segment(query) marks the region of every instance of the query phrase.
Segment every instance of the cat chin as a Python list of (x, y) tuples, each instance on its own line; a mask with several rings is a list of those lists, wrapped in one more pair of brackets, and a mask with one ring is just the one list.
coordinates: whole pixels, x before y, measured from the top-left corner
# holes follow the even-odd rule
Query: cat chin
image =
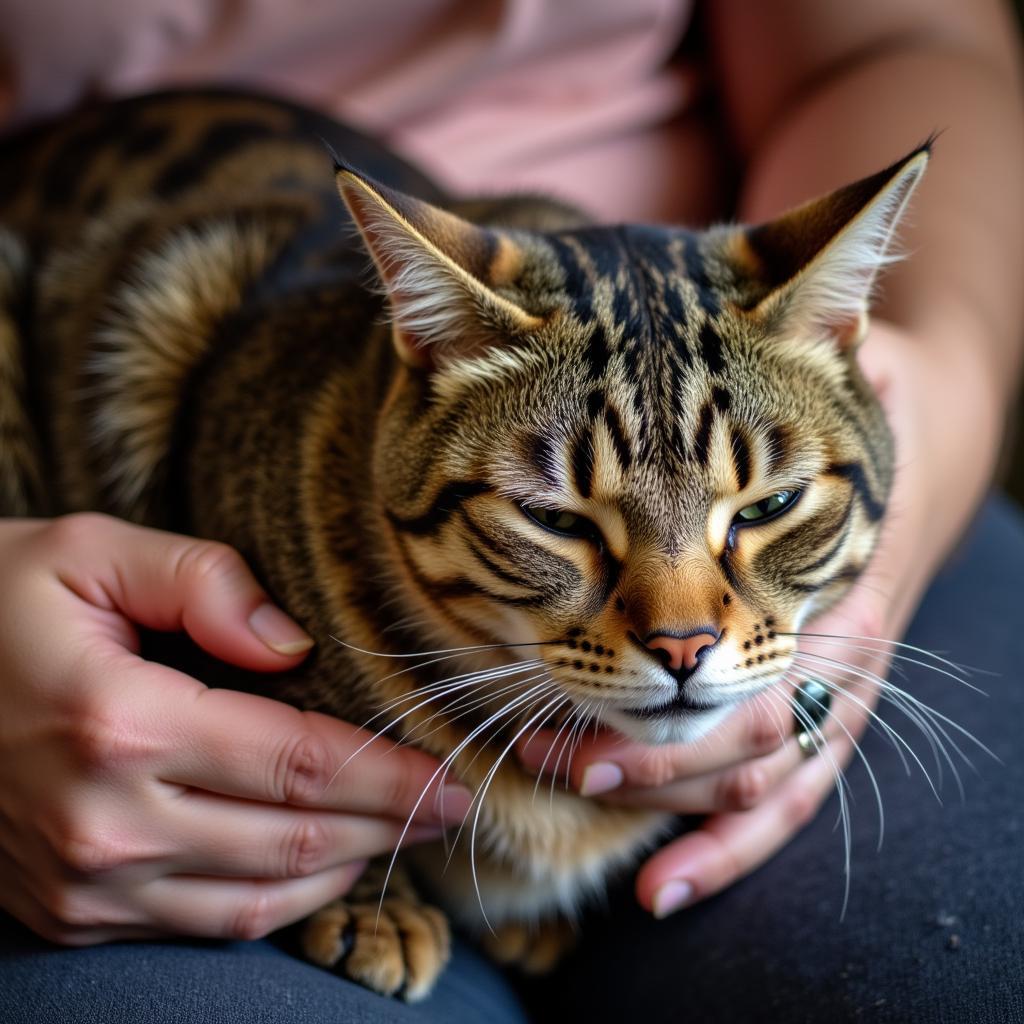
[(602, 716), (604, 722), (630, 739), (649, 745), (658, 745), (693, 742), (703, 737), (721, 723), (734, 709), (734, 705), (726, 704), (702, 711), (678, 711), (671, 714), (654, 718), (637, 718), (615, 707), (605, 710)]

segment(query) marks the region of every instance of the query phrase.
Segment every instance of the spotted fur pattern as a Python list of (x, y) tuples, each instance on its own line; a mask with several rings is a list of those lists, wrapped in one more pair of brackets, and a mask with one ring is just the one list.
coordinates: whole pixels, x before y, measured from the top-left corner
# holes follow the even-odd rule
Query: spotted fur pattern
[[(455, 204), (371, 141), (286, 103), (227, 93), (162, 94), (98, 109), (6, 145), (0, 193), (0, 513), (99, 510), (228, 542), (242, 550), (276, 597), (319, 641), (305, 668), (279, 685), (287, 700), (381, 727), (380, 708), (393, 701), (390, 731), (451, 762), (451, 773), (482, 792), (473, 845), (461, 837), (446, 872), (443, 848), (419, 847), (409, 858), (433, 899), (468, 927), (480, 927), (482, 906), (499, 931), (498, 956), (547, 965), (580, 901), (657, 839), (668, 822), (655, 812), (610, 808), (559, 790), (537, 800), (535, 782), (506, 752), (515, 735), (543, 725), (564, 726), (578, 708), (644, 742), (691, 741), (784, 674), (794, 650), (787, 634), (840, 597), (868, 562), (890, 487), (893, 459), (888, 427), (854, 359), (876, 274), (889, 258), (895, 224), (928, 159), (926, 146), (874, 176), (756, 228), (595, 227), (560, 206), (530, 197)], [(435, 920), (410, 897), (391, 917), (416, 922), (416, 948), (383, 945), (409, 969), (353, 972), (373, 988), (424, 995), (446, 956), (446, 937), (430, 946)], [(316, 919), (307, 948), (320, 963), (341, 964), (356, 911), (342, 904)], [(647, 640), (700, 633), (714, 637), (693, 671), (672, 671)], [(394, 662), (375, 656), (473, 647), (451, 660)], [(432, 700), (430, 686), (475, 670), (477, 685)], [(738, 514), (776, 495), (789, 495), (782, 512), (749, 522)], [(578, 530), (553, 530), (543, 516), (563, 513)], [(330, 167), (321, 139), (354, 163)], [(523, 934), (554, 921), (532, 946)]]

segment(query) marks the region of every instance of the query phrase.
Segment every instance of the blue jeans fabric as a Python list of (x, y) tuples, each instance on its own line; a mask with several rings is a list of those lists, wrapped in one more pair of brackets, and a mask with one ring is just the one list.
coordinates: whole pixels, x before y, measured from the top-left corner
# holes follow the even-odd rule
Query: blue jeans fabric
[[(939, 804), (916, 766), (908, 779), (893, 747), (874, 731), (862, 743), (885, 799), (885, 842), (877, 853), (878, 820), (868, 776), (859, 760), (849, 768), (854, 828), (849, 906), (840, 919), (844, 892), (842, 835), (834, 826), (839, 806), (834, 796), (814, 822), (769, 863), (718, 897), (657, 923), (635, 905), (628, 879), (584, 922), (579, 949), (553, 976), (518, 988), (464, 944), (457, 944), (452, 965), (428, 1002), (412, 1008), (377, 996), (295, 959), (272, 943), (140, 943), (71, 950), (52, 947), (0, 916), (0, 1021), (15, 1024), (108, 1024), (119, 1021), (195, 1024), (377, 1022), (620, 1022), (865, 1022), (1001, 1024), (1024, 1021), (1024, 696), (1018, 651), (1024, 637), (1024, 519), (1008, 502), (993, 498), (931, 589), (906, 640), (995, 674), (974, 677), (987, 697), (909, 663), (903, 686), (976, 736), (1000, 759), (996, 761), (946, 726), (976, 768), (960, 768), (966, 794), (962, 801), (946, 764)], [(889, 708), (885, 719), (908, 738), (935, 776), (933, 756), (905, 717)]]

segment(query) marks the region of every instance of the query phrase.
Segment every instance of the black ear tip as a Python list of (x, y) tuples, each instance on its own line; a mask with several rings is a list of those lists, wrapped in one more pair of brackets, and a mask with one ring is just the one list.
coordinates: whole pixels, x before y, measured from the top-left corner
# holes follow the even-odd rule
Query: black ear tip
[(924, 153), (931, 157), (935, 142), (947, 129), (933, 129), (922, 143), (917, 146), (908, 156), (908, 160), (913, 158), (922, 153)]
[(354, 166), (340, 156), (328, 140), (321, 136), (317, 136), (331, 158), (333, 163), (333, 169), (335, 173), (344, 172), (356, 175), (360, 177), (365, 177)]

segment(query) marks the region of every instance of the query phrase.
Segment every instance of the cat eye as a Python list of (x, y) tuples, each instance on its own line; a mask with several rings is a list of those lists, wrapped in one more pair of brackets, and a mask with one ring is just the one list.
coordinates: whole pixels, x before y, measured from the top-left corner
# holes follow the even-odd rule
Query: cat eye
[(765, 522), (783, 513), (793, 506), (801, 492), (796, 489), (776, 492), (768, 497), (743, 508), (737, 513), (733, 520), (733, 526), (739, 526)]
[(527, 517), (546, 529), (565, 536), (584, 538), (600, 542), (601, 538), (599, 529), (593, 522), (582, 516), (566, 511), (537, 506), (520, 505), (521, 509)]

